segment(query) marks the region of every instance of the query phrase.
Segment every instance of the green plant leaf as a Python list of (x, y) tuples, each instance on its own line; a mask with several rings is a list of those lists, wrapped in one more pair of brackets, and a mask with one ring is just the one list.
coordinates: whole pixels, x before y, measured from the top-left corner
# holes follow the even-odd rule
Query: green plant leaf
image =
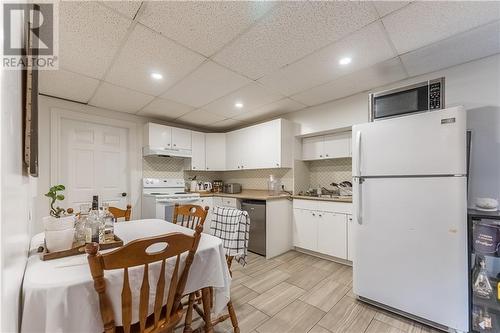
[(60, 194), (56, 196), (56, 199), (61, 201), (64, 200), (65, 196), (64, 198), (64, 195)]

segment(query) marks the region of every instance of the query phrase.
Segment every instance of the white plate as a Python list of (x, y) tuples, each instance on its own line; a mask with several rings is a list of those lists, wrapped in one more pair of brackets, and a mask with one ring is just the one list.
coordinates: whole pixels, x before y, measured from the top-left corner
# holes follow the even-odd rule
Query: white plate
[(497, 211), (497, 208), (481, 208), (477, 206), (476, 205), (475, 209), (481, 211), (493, 212)]

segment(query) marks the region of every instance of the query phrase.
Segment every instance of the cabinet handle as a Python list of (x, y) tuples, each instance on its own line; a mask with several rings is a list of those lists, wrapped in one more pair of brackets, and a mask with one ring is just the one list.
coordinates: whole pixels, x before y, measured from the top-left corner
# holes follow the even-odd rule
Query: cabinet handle
[(197, 168), (193, 166), (192, 168), (193, 170)]
[(312, 213), (312, 216), (316, 216), (315, 213)]
[(174, 148), (176, 145), (177, 144), (173, 144)]
[(323, 155), (320, 155), (320, 157), (323, 157)]
[(319, 217), (322, 217), (321, 213), (320, 215), (319, 213)]
[(275, 163), (277, 164), (275, 165), (279, 167), (279, 163)]
[(170, 146), (170, 144), (167, 144), (167, 146)]
[(329, 157), (328, 153), (327, 155), (326, 153), (326, 157)]

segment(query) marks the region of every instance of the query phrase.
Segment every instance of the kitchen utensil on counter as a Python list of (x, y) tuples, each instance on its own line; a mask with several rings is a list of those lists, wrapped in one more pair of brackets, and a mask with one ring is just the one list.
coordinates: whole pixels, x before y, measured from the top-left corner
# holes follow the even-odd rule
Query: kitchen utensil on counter
[(279, 195), (281, 191), (281, 180), (277, 178), (273, 175), (272, 174), (269, 176), (268, 185), (268, 194), (271, 195)]
[(203, 189), (208, 192), (212, 191), (212, 189), (213, 187), (211, 182), (204, 182), (203, 185)]
[(229, 183), (224, 185), (224, 193), (234, 194), (239, 193), (241, 193), (242, 189), (242, 188), (241, 184), (237, 183)]
[(498, 200), (491, 198), (476, 198), (476, 209), (484, 211), (496, 211), (498, 208)]
[(224, 190), (224, 184), (222, 180), (214, 180), (212, 183), (213, 188), (213, 192), (218, 193), (222, 193)]

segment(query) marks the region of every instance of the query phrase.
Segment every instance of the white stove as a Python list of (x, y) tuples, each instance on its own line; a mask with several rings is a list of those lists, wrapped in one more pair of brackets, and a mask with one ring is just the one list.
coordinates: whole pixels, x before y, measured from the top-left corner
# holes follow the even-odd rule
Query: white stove
[(185, 181), (181, 179), (144, 178), (143, 181), (142, 218), (157, 218), (171, 221), (173, 217), (173, 211), (175, 203), (184, 204), (193, 204), (198, 202), (200, 197), (199, 193), (185, 193)]

